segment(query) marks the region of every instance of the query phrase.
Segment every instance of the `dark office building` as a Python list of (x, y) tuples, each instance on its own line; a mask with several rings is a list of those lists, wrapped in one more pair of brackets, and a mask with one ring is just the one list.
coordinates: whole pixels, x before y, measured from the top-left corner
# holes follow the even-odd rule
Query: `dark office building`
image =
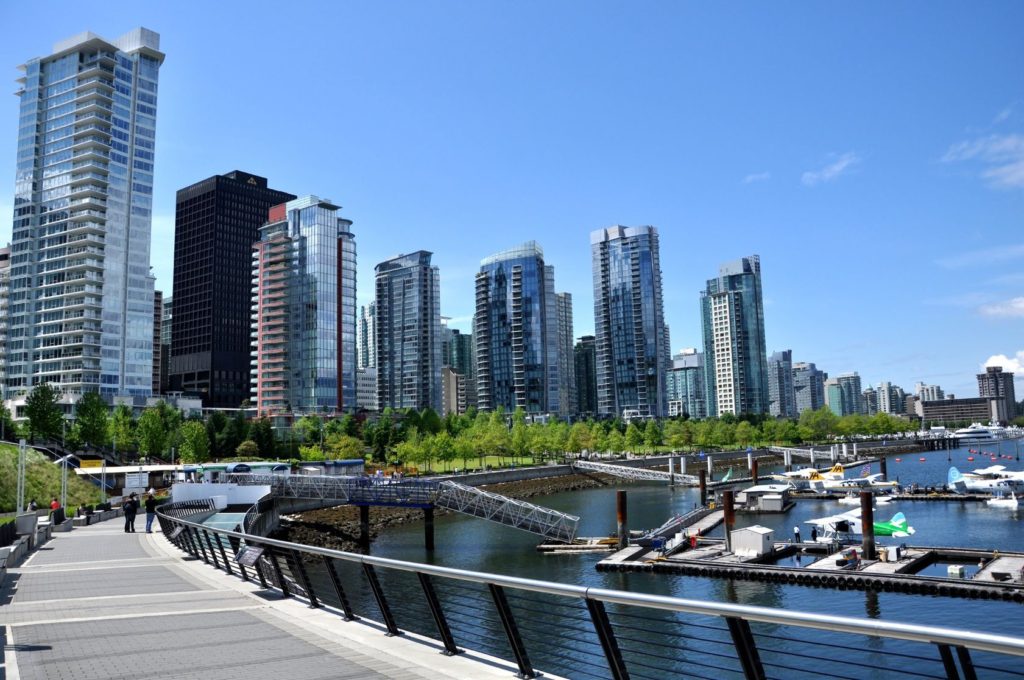
[(1005, 421), (1013, 420), (1017, 414), (1013, 372), (1004, 372), (1003, 367), (992, 366), (986, 368), (985, 373), (977, 374), (977, 378), (979, 390), (979, 397), (995, 398), (1002, 399), (1005, 403)]
[(582, 336), (577, 342), (574, 348), (575, 376), (576, 386), (576, 414), (582, 416), (595, 416), (597, 411), (596, 341), (594, 336)]
[(259, 227), (266, 223), (269, 208), (297, 198), (291, 194), (269, 189), (265, 178), (238, 171), (212, 177), (177, 191), (174, 263), (174, 321), (172, 329), (169, 377), (172, 390), (200, 394), (206, 407), (236, 408), (250, 396), (252, 273), (252, 246), (259, 238)]

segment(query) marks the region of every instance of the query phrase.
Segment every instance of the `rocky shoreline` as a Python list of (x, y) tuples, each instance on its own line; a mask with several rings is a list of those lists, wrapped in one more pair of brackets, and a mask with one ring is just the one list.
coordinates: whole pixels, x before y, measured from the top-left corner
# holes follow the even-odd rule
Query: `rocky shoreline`
[[(271, 534), (273, 538), (349, 552), (362, 552), (359, 543), (359, 509), (353, 505), (310, 511), (294, 515), (283, 516), (278, 530)], [(612, 483), (613, 478), (603, 475), (572, 474), (546, 478), (502, 483), (480, 487), (489, 491), (520, 500), (553, 493), (601, 487)], [(370, 537), (371, 543), (388, 527), (424, 520), (420, 509), (375, 507), (370, 509)], [(436, 517), (446, 513), (442, 510), (437, 510)]]

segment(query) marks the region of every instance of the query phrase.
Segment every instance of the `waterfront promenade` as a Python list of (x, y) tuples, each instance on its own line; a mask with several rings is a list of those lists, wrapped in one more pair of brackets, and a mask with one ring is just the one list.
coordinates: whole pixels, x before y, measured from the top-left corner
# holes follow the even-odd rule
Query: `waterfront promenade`
[(0, 677), (7, 680), (149, 678), (186, 678), (226, 680), (349, 678), (509, 678), (516, 674), (516, 666), (472, 652), (444, 657), (441, 645), (409, 633), (387, 638), (385, 627), (363, 620), (348, 623), (334, 613), (315, 609), (216, 570), (184, 555), (157, 533), (124, 534), (122, 522), (114, 520), (57, 535), (8, 572), (0, 592), (0, 633), (4, 635)]

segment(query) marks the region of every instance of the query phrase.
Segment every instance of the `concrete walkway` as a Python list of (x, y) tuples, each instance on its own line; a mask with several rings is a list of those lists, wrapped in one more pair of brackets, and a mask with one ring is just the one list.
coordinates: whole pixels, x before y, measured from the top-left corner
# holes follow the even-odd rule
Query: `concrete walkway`
[(78, 680), (126, 678), (194, 678), (204, 680), (424, 678), (510, 679), (516, 672), (515, 665), (470, 652), (452, 657), (443, 656), (439, 644), (408, 633), (388, 638), (384, 627), (366, 621), (346, 622), (330, 611), (309, 609), (303, 602), (283, 598), (185, 556), (157, 533), (124, 534), (122, 523), (112, 521), (57, 535), (8, 574), (0, 591), (0, 633), (4, 637), (0, 679), (17, 680), (64, 678)]

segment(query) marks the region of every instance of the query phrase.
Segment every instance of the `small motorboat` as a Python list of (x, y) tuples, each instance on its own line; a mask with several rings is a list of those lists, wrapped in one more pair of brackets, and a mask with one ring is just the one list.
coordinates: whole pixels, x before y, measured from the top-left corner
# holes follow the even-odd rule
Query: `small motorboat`
[(986, 501), (987, 505), (994, 507), (1016, 509), (1019, 507), (1019, 501), (1015, 494), (1012, 492), (1008, 495), (998, 495)]

